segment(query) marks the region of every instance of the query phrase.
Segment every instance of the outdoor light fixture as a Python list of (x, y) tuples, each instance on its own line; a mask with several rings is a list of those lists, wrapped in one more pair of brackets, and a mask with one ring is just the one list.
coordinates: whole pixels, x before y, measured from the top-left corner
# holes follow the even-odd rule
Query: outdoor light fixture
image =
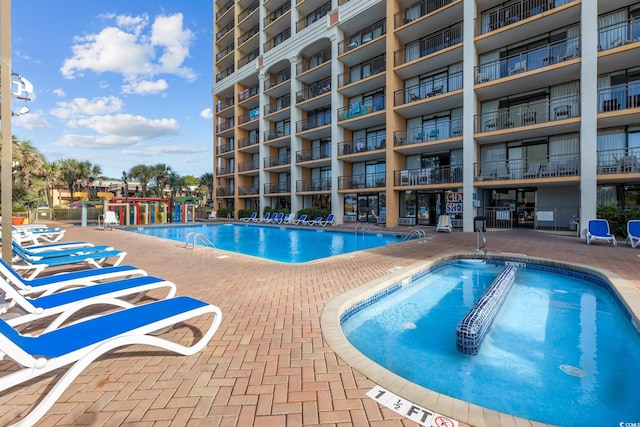
[(21, 116), (30, 112), (31, 111), (29, 107), (27, 106), (23, 106), (17, 113), (13, 112), (12, 111), (12, 116)]

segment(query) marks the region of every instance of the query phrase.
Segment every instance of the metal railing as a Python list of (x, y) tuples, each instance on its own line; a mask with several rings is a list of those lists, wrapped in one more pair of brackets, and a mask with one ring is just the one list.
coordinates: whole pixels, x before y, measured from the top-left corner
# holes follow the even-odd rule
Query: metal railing
[(386, 187), (386, 172), (377, 172), (379, 173), (357, 174), (338, 177), (338, 190), (356, 189), (375, 188)]
[(375, 112), (385, 110), (385, 100), (384, 96), (377, 96), (372, 99), (369, 99), (365, 101), (357, 102), (348, 106), (342, 107), (337, 110), (338, 116), (338, 121), (341, 121), (355, 118), (370, 114)]
[(422, 0), (424, 1), (416, 2), (409, 7), (399, 12), (394, 15), (394, 22), (395, 28), (402, 26), (431, 13), (453, 2), (455, 0), (428, 0), (430, 1)]
[(463, 174), (463, 169), (462, 165), (448, 166), (442, 166), (426, 168), (419, 168), (398, 170), (394, 171), (394, 186), (423, 186), (428, 185), (449, 183), (462, 182)]
[(348, 36), (348, 38), (338, 43), (338, 55), (345, 53), (382, 36), (386, 34), (386, 20), (383, 19)]
[(623, 148), (607, 150), (599, 150), (597, 153), (597, 174), (604, 174), (631, 173), (640, 173), (640, 147), (630, 147), (626, 148)]
[(483, 162), (474, 164), (474, 181), (496, 181), (547, 178), (580, 176), (580, 153), (571, 154), (517, 159), (511, 159), (499, 161)]
[(598, 29), (598, 49), (601, 51), (607, 50), (622, 46), (630, 43), (634, 43), (640, 41), (640, 18), (635, 17), (604, 27)]
[(313, 98), (317, 96), (322, 95), (331, 91), (331, 77), (329, 77), (304, 86), (302, 90), (296, 92), (296, 102), (302, 102)]
[(264, 158), (264, 168), (277, 167), (275, 166), (289, 165), (291, 162), (291, 156), (289, 155), (280, 155), (276, 156), (273, 156)]
[(308, 57), (303, 57), (301, 62), (298, 63), (297, 68), (297, 73), (298, 75), (305, 72), (317, 67), (331, 60), (331, 46), (330, 46)]
[(456, 44), (462, 43), (463, 33), (463, 28), (461, 23), (457, 23), (445, 30), (431, 34), (406, 44), (404, 48), (394, 52), (394, 65), (399, 66), (417, 59), (445, 49)]
[(553, 1), (545, 0), (522, 0), (522, 1), (511, 3), (507, 6), (486, 11), (476, 20), (476, 35), (482, 35), (516, 23), (524, 19), (541, 14), (547, 11), (575, 0), (557, 0)]
[(322, 179), (298, 180), (296, 183), (296, 192), (319, 191), (331, 191), (331, 178), (320, 178)]
[(296, 152), (296, 162), (303, 162), (322, 159), (329, 158), (331, 157), (331, 146), (327, 144), (327, 145), (310, 149), (302, 150)]
[(463, 81), (463, 72), (453, 73), (447, 76), (435, 78), (394, 92), (394, 104), (396, 106), (415, 102), (457, 90), (462, 89)]
[(346, 72), (338, 75), (338, 87), (342, 87), (384, 72), (386, 69), (386, 61), (384, 55), (382, 55), (353, 66)]
[(338, 155), (347, 155), (356, 153), (360, 153), (384, 149), (386, 148), (386, 138), (378, 139), (368, 138), (360, 138), (355, 140), (350, 141), (346, 141), (338, 143)]
[(442, 139), (461, 137), (463, 132), (463, 121), (460, 117), (459, 119), (441, 120), (435, 123), (426, 123), (419, 127), (396, 131), (394, 133), (394, 146), (399, 147), (431, 141), (436, 141)]
[[(621, 84), (599, 89), (598, 92), (598, 112), (601, 113), (636, 108), (640, 108), (640, 83), (632, 82), (631, 83)], [(638, 23), (640, 24), (640, 19)]]

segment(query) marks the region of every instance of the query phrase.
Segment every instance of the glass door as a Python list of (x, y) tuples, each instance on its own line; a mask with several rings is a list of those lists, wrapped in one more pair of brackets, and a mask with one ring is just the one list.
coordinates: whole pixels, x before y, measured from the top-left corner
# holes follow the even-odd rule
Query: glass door
[(377, 193), (372, 195), (358, 195), (358, 221), (363, 222), (376, 222), (379, 214), (378, 197)]

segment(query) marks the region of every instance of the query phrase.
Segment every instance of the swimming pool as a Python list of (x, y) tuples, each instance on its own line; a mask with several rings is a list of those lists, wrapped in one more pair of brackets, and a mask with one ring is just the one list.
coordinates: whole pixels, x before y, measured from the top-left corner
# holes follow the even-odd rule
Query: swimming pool
[[(617, 425), (621, 422), (637, 422), (640, 418), (640, 390), (637, 385), (640, 362), (640, 339), (637, 326), (605, 283), (580, 273), (563, 274), (555, 268), (538, 269), (534, 264), (519, 263), (516, 281), (477, 356), (462, 355), (456, 348), (456, 326), (504, 267), (500, 262), (481, 263), (452, 261), (426, 270), (418, 269), (399, 281), (372, 283), (368, 293), (359, 295), (355, 292), (338, 299), (335, 306), (325, 309), (342, 319), (342, 329), (350, 344), (376, 363), (366, 363), (355, 367), (378, 383), (386, 381), (398, 383), (396, 374), (417, 384), (415, 396), (427, 396), (425, 388), (462, 401), (519, 417), (559, 425)], [(466, 422), (464, 415), (471, 410), (447, 414)], [(332, 348), (343, 347), (338, 353), (345, 351), (346, 343), (333, 343)], [(375, 373), (382, 366), (395, 374)], [(456, 403), (443, 405), (449, 409), (462, 406)], [(358, 355), (351, 355), (344, 360), (358, 360)], [(327, 322), (323, 312), (323, 332)]]
[(356, 251), (374, 248), (400, 242), (400, 237), (394, 235), (381, 233), (360, 233), (356, 234), (352, 231), (330, 231), (326, 229), (311, 228), (307, 229), (281, 226), (266, 226), (238, 224), (219, 224), (215, 225), (169, 226), (131, 228), (126, 230), (143, 234), (176, 241), (184, 243), (188, 235), (192, 233), (202, 234), (218, 248), (229, 251), (289, 263), (301, 263)]

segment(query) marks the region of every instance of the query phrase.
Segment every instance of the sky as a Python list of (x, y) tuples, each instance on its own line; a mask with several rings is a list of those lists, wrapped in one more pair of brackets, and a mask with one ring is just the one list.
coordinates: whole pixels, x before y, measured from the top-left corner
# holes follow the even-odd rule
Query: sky
[(12, 70), (33, 84), (34, 93), (30, 102), (12, 99), (12, 112), (17, 113), (26, 105), (31, 112), (12, 118), (12, 134), (21, 141), (28, 140), (50, 162), (62, 159), (74, 159), (100, 166), (105, 177), (121, 178), (123, 172), (138, 164), (153, 165), (160, 163), (168, 164), (179, 176), (192, 175), (196, 177), (212, 172), (212, 39), (212, 0), (128, 0), (95, 1), (91, 0), (20, 0), (11, 2), (12, 28)]

